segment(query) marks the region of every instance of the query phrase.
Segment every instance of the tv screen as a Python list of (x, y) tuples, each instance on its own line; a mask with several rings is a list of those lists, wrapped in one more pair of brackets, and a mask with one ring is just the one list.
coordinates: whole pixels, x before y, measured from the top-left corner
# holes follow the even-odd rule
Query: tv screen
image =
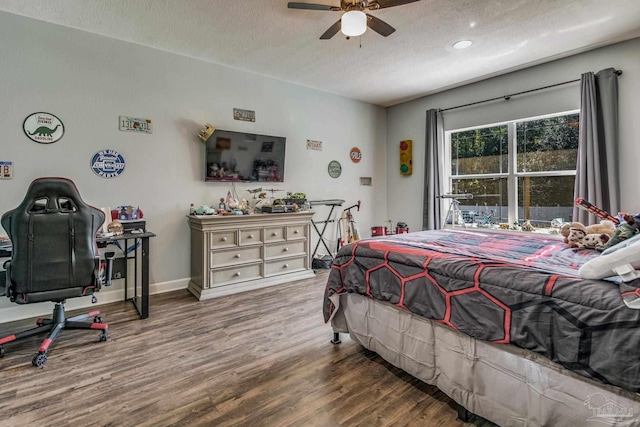
[(223, 130), (215, 130), (206, 143), (206, 181), (215, 181), (224, 182), (231, 181), (254, 182), (284, 182), (284, 171), (286, 138), (273, 136)]

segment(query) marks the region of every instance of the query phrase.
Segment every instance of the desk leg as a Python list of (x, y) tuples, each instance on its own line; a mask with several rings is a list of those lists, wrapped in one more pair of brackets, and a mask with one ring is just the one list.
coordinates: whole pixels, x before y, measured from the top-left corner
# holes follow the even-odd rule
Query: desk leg
[(142, 238), (142, 280), (141, 289), (142, 293), (141, 298), (141, 308), (140, 317), (144, 319), (148, 318), (149, 314), (149, 237)]

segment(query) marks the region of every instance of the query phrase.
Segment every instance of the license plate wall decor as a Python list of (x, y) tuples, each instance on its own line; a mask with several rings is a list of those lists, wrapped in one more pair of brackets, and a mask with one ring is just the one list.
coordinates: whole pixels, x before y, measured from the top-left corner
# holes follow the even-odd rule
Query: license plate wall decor
[(53, 143), (61, 139), (64, 133), (64, 125), (55, 115), (43, 112), (38, 112), (30, 115), (23, 121), (23, 129), (27, 137), (33, 141), (43, 144), (48, 144)]
[(148, 133), (151, 134), (152, 132), (152, 123), (150, 119), (146, 119), (130, 117), (126, 116), (119, 116), (119, 131), (128, 131)]
[(11, 161), (0, 161), (0, 179), (11, 179), (13, 176), (13, 165)]
[(251, 122), (255, 122), (255, 111), (236, 108), (233, 108), (233, 112), (234, 120), (247, 121)]

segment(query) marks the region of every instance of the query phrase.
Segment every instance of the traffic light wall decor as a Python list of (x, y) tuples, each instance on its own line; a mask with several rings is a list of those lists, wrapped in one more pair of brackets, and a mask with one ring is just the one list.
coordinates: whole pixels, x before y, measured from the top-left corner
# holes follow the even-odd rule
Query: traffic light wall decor
[(403, 175), (412, 175), (412, 140), (404, 140), (400, 142), (400, 173)]

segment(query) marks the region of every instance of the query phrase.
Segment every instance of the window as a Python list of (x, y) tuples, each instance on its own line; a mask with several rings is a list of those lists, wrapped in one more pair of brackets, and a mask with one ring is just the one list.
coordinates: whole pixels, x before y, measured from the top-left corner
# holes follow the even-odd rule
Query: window
[[(529, 221), (535, 227), (549, 227), (553, 219), (560, 218), (564, 221), (570, 221), (572, 216), (579, 129), (579, 115), (576, 111), (558, 115), (541, 117), (470, 129), (447, 132), (447, 156), (450, 160), (450, 174), (445, 181), (449, 184), (450, 192), (456, 194), (472, 194), (474, 199), (457, 199), (464, 223), (522, 223)], [(451, 217), (446, 222), (451, 223)]]

